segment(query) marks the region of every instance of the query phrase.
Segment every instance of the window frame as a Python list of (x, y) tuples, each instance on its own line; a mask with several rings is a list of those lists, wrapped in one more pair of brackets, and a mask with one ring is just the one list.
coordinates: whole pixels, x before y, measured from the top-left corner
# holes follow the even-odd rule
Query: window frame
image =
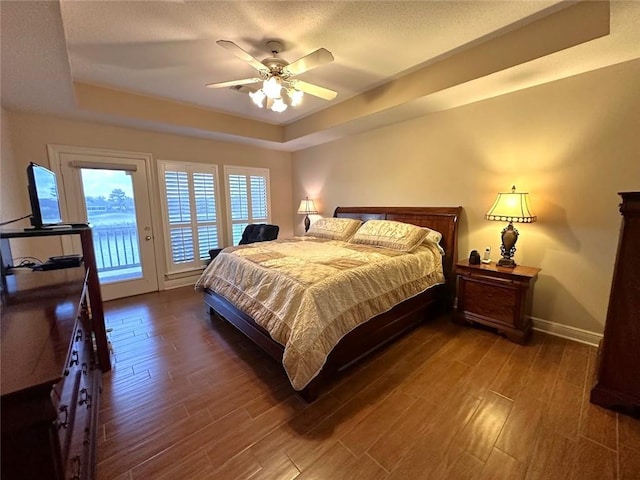
[[(158, 180), (161, 200), (162, 220), (164, 240), (164, 252), (167, 276), (178, 273), (202, 269), (208, 262), (208, 258), (199, 258), (199, 248), (198, 227), (204, 225), (215, 225), (217, 230), (217, 247), (221, 246), (224, 233), (220, 202), (221, 196), (219, 172), (218, 165), (166, 160), (158, 160)], [(165, 171), (174, 171), (187, 173), (189, 196), (190, 220), (189, 225), (192, 232), (194, 255), (194, 260), (188, 262), (174, 263), (173, 256), (171, 234), (171, 224), (169, 220), (169, 208), (167, 199)], [(197, 173), (210, 174), (214, 176), (213, 181), (216, 221), (198, 222), (196, 207), (194, 181), (193, 176)]]
[(224, 165), (224, 170), (225, 192), (227, 204), (227, 233), (225, 237), (231, 246), (238, 243), (233, 239), (233, 225), (242, 224), (256, 223), (256, 217), (252, 216), (251, 183), (247, 181), (248, 219), (242, 221), (233, 219), (232, 210), (230, 179), (230, 175), (243, 175), (250, 179), (253, 176), (261, 177), (265, 178), (266, 198), (266, 206), (267, 214), (266, 218), (259, 218), (257, 222), (264, 223), (271, 223), (272, 214), (270, 188), (270, 172), (268, 168), (256, 167), (245, 167), (228, 165)]

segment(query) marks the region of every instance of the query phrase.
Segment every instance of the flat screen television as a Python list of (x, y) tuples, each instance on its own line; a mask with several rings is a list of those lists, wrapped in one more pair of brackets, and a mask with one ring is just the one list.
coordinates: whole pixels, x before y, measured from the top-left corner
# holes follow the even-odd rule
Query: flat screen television
[(62, 221), (60, 210), (56, 177), (55, 173), (42, 166), (32, 162), (27, 168), (28, 188), (32, 212), (31, 219), (31, 225), (36, 228), (44, 228), (51, 226), (60, 225)]

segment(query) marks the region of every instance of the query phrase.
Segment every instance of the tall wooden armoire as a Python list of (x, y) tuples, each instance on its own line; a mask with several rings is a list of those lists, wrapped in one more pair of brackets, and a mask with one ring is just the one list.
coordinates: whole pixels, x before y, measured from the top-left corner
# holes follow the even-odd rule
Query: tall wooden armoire
[(623, 411), (635, 415), (640, 415), (640, 192), (625, 192), (620, 194), (622, 201), (620, 208), (622, 222), (604, 334), (599, 353), (597, 380), (591, 392), (591, 402), (605, 407)]

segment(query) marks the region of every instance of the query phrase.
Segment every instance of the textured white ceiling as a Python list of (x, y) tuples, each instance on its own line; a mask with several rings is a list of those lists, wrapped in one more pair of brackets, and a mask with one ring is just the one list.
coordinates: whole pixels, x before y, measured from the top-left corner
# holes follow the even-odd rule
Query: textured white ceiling
[[(98, 119), (102, 116), (79, 110), (74, 106), (72, 81), (84, 82), (160, 98), (169, 99), (277, 125), (285, 125), (360, 94), (446, 56), (465, 45), (477, 43), (531, 16), (541, 16), (564, 5), (554, 1), (336, 1), (330, 2), (292, 1), (90, 1), (30, 2), (1, 0), (2, 16), (2, 104), (6, 108)], [(286, 46), (281, 56), (290, 62), (323, 46), (333, 53), (336, 60), (297, 77), (339, 92), (331, 103), (306, 94), (303, 105), (280, 114), (255, 108), (247, 96), (229, 89), (207, 89), (204, 84), (255, 76), (254, 69), (214, 43), (220, 39), (232, 40), (258, 59), (268, 56), (266, 40), (277, 39)], [(502, 91), (525, 87), (634, 58), (640, 57), (640, 2), (613, 1), (611, 9), (612, 32), (606, 40), (594, 40), (547, 59), (513, 68), (502, 74)], [(483, 80), (465, 86), (470, 102), (481, 98), (485, 88), (488, 96), (497, 94)], [(402, 119), (404, 110), (415, 113), (415, 107), (391, 111), (390, 122)], [(130, 126), (137, 121), (122, 118), (121, 122)], [(375, 124), (386, 123), (382, 117)]]

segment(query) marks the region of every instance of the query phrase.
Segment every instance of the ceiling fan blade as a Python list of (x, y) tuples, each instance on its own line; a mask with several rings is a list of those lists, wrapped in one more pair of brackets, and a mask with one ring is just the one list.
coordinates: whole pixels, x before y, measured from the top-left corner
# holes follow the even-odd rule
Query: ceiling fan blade
[(233, 42), (225, 40), (219, 40), (215, 43), (225, 48), (235, 55), (239, 58), (247, 62), (254, 68), (260, 71), (265, 70), (269, 71), (267, 67)]
[(308, 94), (327, 100), (332, 100), (337, 96), (337, 92), (329, 89), (312, 84), (299, 80), (289, 80), (290, 83), (295, 89), (300, 90)]
[(316, 67), (333, 61), (334, 59), (333, 55), (328, 50), (321, 48), (293, 62), (285, 67), (286, 70), (293, 75), (297, 75), (310, 70)]
[(235, 80), (230, 81), (208, 84), (204, 86), (211, 88), (221, 88), (234, 86), (239, 85), (243, 85), (261, 82), (263, 81), (259, 78), (249, 78), (245, 79)]

